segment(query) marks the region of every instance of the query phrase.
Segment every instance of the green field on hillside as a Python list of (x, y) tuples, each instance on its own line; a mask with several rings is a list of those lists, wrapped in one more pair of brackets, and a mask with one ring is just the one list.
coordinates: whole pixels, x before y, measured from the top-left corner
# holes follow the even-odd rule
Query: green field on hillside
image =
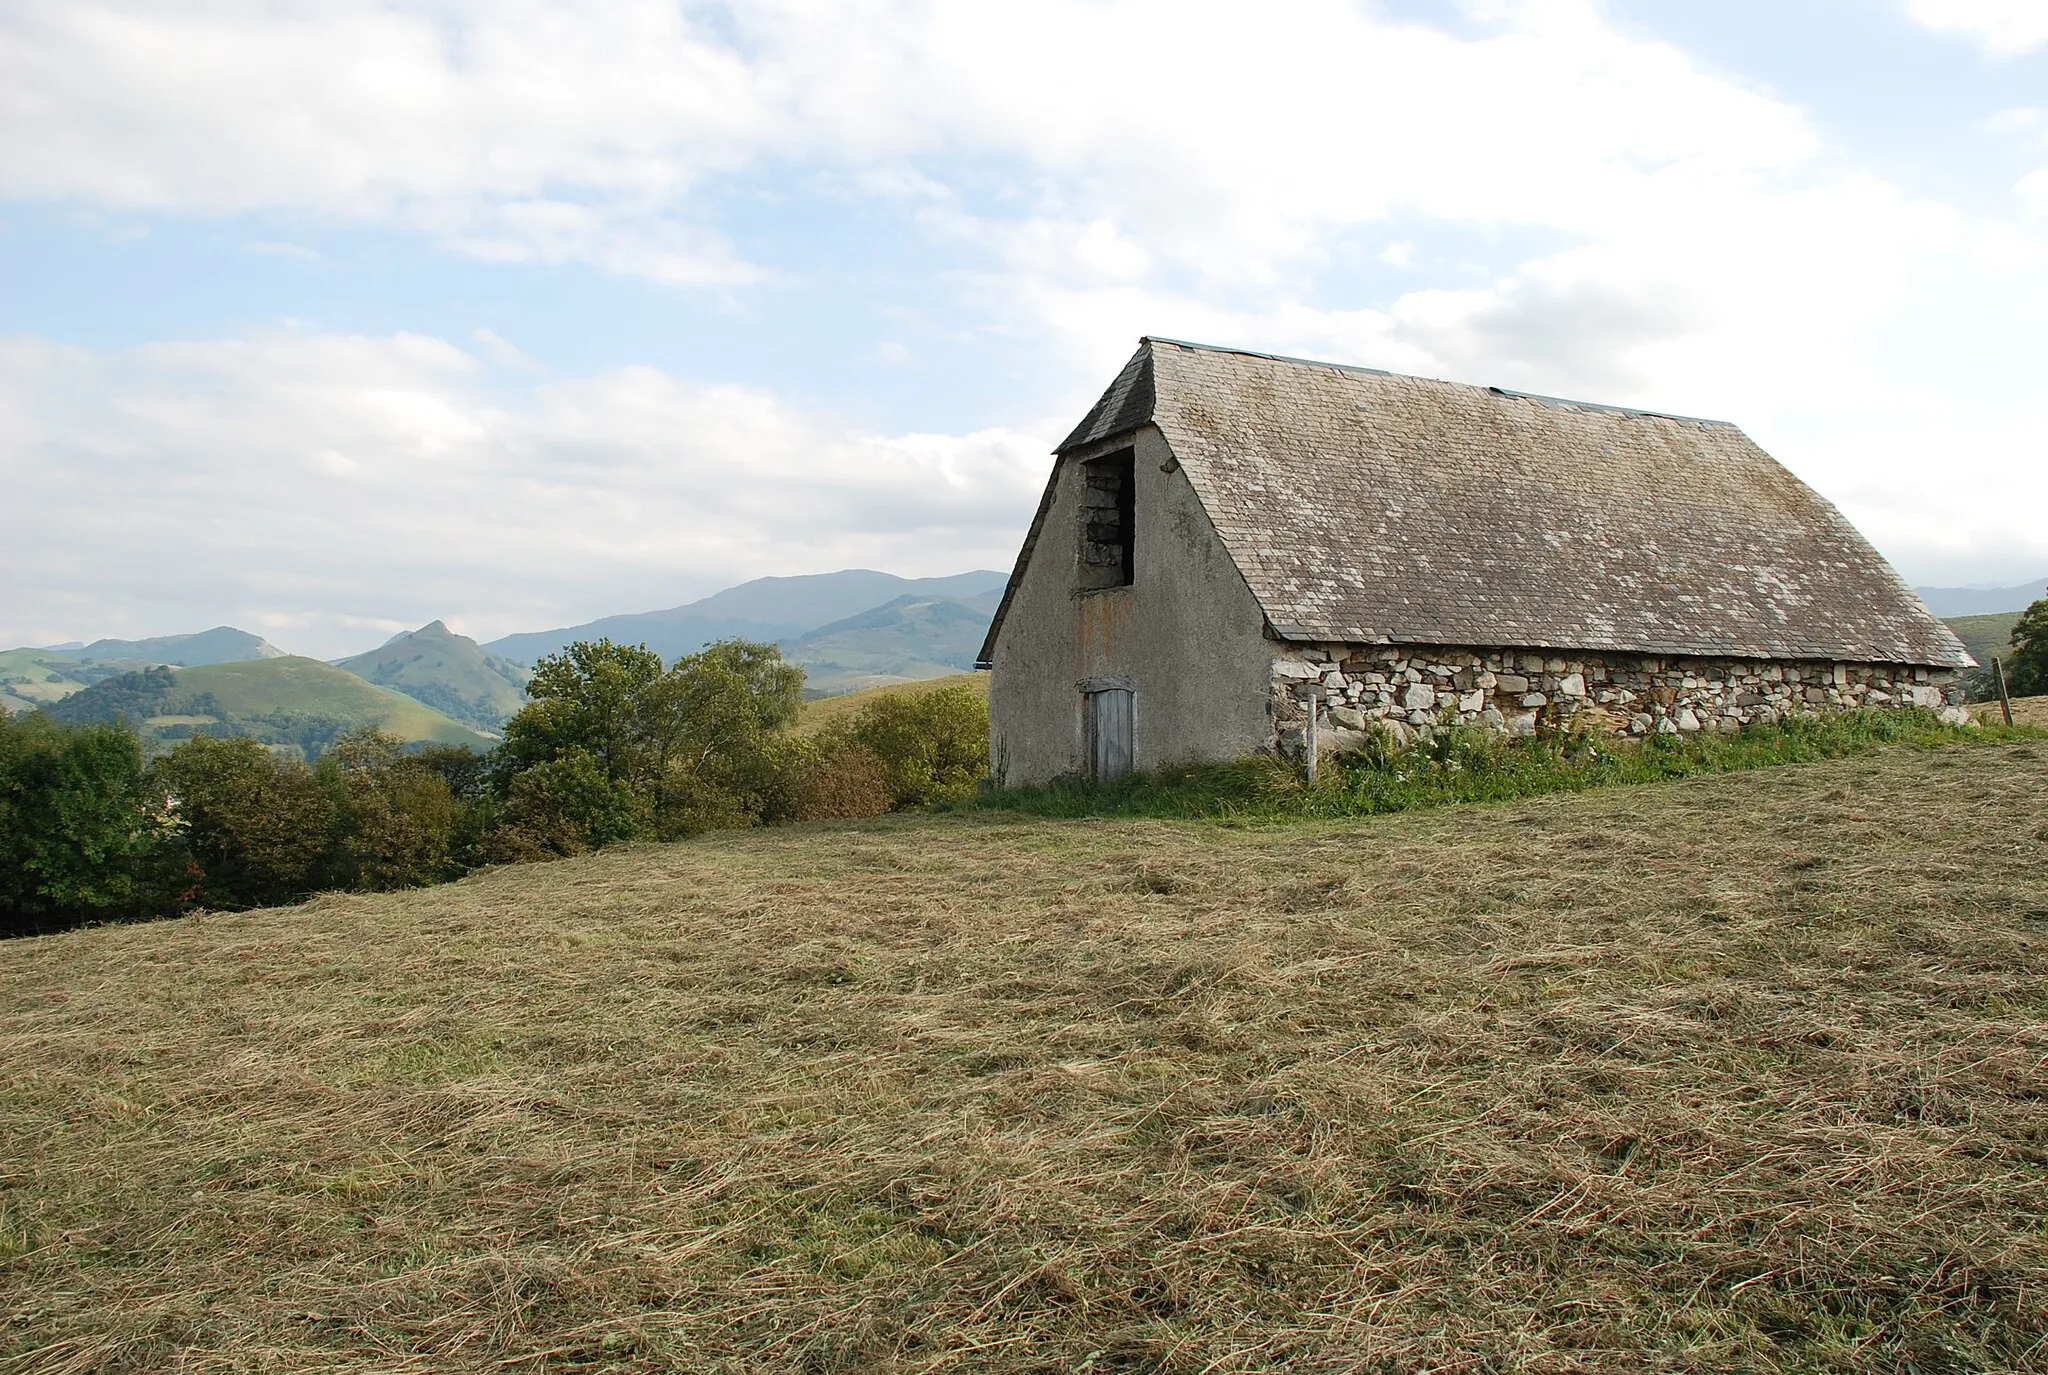
[(1980, 664), (1988, 665), (1994, 656), (2003, 657), (2011, 654), (2010, 636), (2020, 613), (2011, 612), (1951, 618), (1945, 621)]
[(2007, 740), (1356, 822), (1245, 826), (966, 814), (735, 833), (485, 873), (443, 888), (0, 942), (0, 1369), (783, 1371), (2008, 1371), (2040, 1367), (2048, 1324), (2048, 907), (2038, 863), (2048, 836), (2048, 742)]
[(49, 702), (60, 700), (87, 685), (89, 680), (70, 656), (58, 652), (29, 648), (0, 651), (0, 709), (12, 713), (32, 710)]
[(882, 695), (915, 695), (956, 686), (967, 686), (985, 699), (988, 689), (989, 675), (984, 672), (971, 672), (900, 683), (893, 683), (835, 695), (806, 702), (794, 730), (801, 735), (813, 734), (836, 722), (848, 720), (869, 702)]
[(491, 741), (458, 722), (406, 696), (314, 659), (291, 656), (155, 671), (149, 687), (141, 687), (133, 675), (108, 680), (65, 699), (51, 710), (62, 720), (77, 723), (121, 719), (138, 728), (146, 744), (156, 749), (196, 731), (247, 735), (316, 756), (338, 733), (372, 726), (406, 740), (489, 749)]
[(159, 664), (192, 665), (238, 660), (281, 657), (282, 652), (259, 637), (225, 626), (199, 633), (132, 641), (100, 640), (74, 650), (23, 648), (0, 651), (0, 712), (17, 713), (47, 705), (106, 679)]

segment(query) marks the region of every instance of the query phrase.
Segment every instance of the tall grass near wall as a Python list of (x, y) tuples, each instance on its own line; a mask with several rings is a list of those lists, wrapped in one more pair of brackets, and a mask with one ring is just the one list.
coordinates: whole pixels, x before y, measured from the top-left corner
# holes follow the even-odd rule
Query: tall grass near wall
[(1254, 821), (1362, 816), (1748, 770), (1850, 757), (1893, 745), (1918, 748), (2048, 737), (2048, 732), (2032, 727), (1951, 727), (1926, 710), (1870, 710), (1827, 716), (1803, 716), (1728, 733), (1619, 742), (1583, 736), (1512, 739), (1474, 728), (1447, 728), (1423, 743), (1401, 748), (1382, 733), (1364, 751), (1326, 759), (1314, 784), (1298, 766), (1271, 758), (1174, 767), (1102, 784), (1067, 782), (1037, 788), (993, 790), (967, 805), (1054, 817), (1110, 816)]

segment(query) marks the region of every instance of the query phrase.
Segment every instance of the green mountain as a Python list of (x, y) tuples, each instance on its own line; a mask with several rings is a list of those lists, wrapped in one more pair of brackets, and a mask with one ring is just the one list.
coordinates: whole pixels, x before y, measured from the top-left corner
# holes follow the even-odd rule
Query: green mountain
[(511, 635), (484, 645), (484, 649), (527, 666), (577, 640), (608, 638), (623, 645), (644, 643), (670, 661), (719, 639), (742, 638), (765, 642), (784, 641), (903, 596), (971, 598), (1002, 590), (1007, 575), (986, 570), (933, 578), (911, 579), (872, 570), (854, 569), (835, 573), (754, 579), (701, 600), (665, 610), (614, 616), (572, 627)]
[(782, 642), (784, 655), (805, 667), (809, 693), (828, 694), (951, 675), (971, 670), (1001, 595), (1001, 587), (968, 598), (907, 595)]
[(1945, 621), (1980, 664), (1988, 666), (1993, 656), (2005, 657), (2012, 652), (2010, 637), (2020, 612), (2011, 612), (1950, 617)]
[(286, 657), (285, 652), (258, 636), (227, 626), (220, 626), (204, 632), (127, 641), (106, 639), (96, 641), (73, 653), (80, 660), (105, 662), (124, 661), (192, 667), (214, 664)]
[(438, 620), (415, 631), (402, 634), (374, 650), (334, 662), (336, 666), (375, 684), (397, 691), (479, 731), (498, 734), (508, 718), (524, 704), (527, 668), (488, 652), (474, 640), (454, 633)]
[(257, 636), (223, 625), (206, 632), (129, 641), (104, 639), (88, 644), (0, 651), (0, 711), (23, 712), (63, 699), (91, 685), (154, 665), (197, 666), (283, 657), (284, 652)]
[(306, 658), (289, 656), (186, 668), (159, 666), (119, 675), (81, 689), (46, 708), (52, 718), (73, 723), (127, 722), (137, 730), (150, 750), (195, 734), (248, 736), (314, 759), (344, 732), (371, 725), (406, 740), (488, 749), (493, 741), (424, 704), (337, 667)]
[(1990, 667), (1994, 657), (2005, 658), (2012, 654), (2011, 634), (2021, 612), (2007, 612), (1950, 617), (1945, 621), (1981, 666), (1963, 671), (1963, 684), (1971, 701), (1989, 701), (1997, 698), (1996, 682)]

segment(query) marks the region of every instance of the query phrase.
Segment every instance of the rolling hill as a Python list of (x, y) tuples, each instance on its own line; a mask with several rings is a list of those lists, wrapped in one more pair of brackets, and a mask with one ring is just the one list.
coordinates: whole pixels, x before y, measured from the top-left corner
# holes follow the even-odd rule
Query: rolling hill
[(2013, 611), (1946, 618), (1945, 622), (1956, 634), (1980, 666), (1963, 671), (1962, 681), (1971, 701), (1994, 700), (1997, 695), (1994, 676), (1990, 667), (1993, 657), (2006, 658), (2012, 653), (2011, 634), (2020, 613)]
[(1988, 665), (1994, 655), (2002, 657), (2011, 653), (2010, 637), (2020, 612), (2009, 612), (1951, 617), (1945, 621), (1980, 664)]
[(282, 657), (285, 652), (257, 636), (224, 625), (205, 632), (137, 640), (101, 639), (90, 644), (0, 651), (0, 711), (21, 712), (59, 701), (84, 688), (116, 676), (155, 665), (196, 666)]
[(939, 677), (891, 683), (824, 696), (806, 702), (792, 731), (799, 736), (814, 735), (850, 718), (869, 702), (882, 695), (917, 695), (962, 685), (986, 699), (990, 675), (982, 672), (968, 672)]
[(985, 570), (943, 577), (912, 579), (870, 570), (844, 570), (836, 573), (755, 579), (692, 603), (660, 611), (614, 616), (576, 626), (507, 636), (482, 646), (493, 654), (527, 666), (577, 640), (603, 638), (626, 644), (644, 643), (668, 660), (695, 651), (714, 640), (737, 637), (770, 643), (785, 641), (904, 596), (971, 598), (1002, 589), (1007, 575)]
[(371, 651), (337, 661), (334, 665), (377, 685), (402, 693), (476, 730), (496, 734), (525, 701), (524, 686), (530, 674), (526, 667), (488, 652), (474, 640), (454, 633), (438, 620), (416, 630), (402, 634)]
[(153, 750), (194, 734), (244, 735), (315, 758), (344, 732), (371, 725), (410, 742), (431, 742), (487, 750), (492, 742), (472, 729), (411, 698), (319, 660), (287, 657), (184, 668), (157, 667), (114, 677), (77, 692), (48, 708), (52, 718), (73, 723), (127, 721)]
[(1175, 1372), (2037, 1372), (2048, 1343), (2048, 1241), (2040, 1209), (2048, 1151), (2048, 954), (2037, 840), (2048, 828), (2048, 747), (2036, 741), (1942, 748), (1363, 821), (1228, 825), (966, 814), (744, 831), (485, 872), (456, 885), (0, 942), (0, 1367), (16, 1371)]
[(940, 677), (971, 670), (1002, 592), (999, 588), (968, 598), (907, 595), (782, 642), (784, 656), (806, 667), (806, 690), (830, 694), (896, 682)]

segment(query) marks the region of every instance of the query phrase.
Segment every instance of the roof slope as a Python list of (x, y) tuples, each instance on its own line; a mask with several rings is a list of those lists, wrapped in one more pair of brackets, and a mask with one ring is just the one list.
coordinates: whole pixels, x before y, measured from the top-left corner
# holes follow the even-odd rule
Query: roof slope
[(1149, 338), (1060, 450), (1062, 454), (1154, 424), (1162, 431), (1276, 633), (1295, 640), (1549, 647), (1692, 655), (1965, 665), (1965, 649), (1850, 523), (1734, 426)]

